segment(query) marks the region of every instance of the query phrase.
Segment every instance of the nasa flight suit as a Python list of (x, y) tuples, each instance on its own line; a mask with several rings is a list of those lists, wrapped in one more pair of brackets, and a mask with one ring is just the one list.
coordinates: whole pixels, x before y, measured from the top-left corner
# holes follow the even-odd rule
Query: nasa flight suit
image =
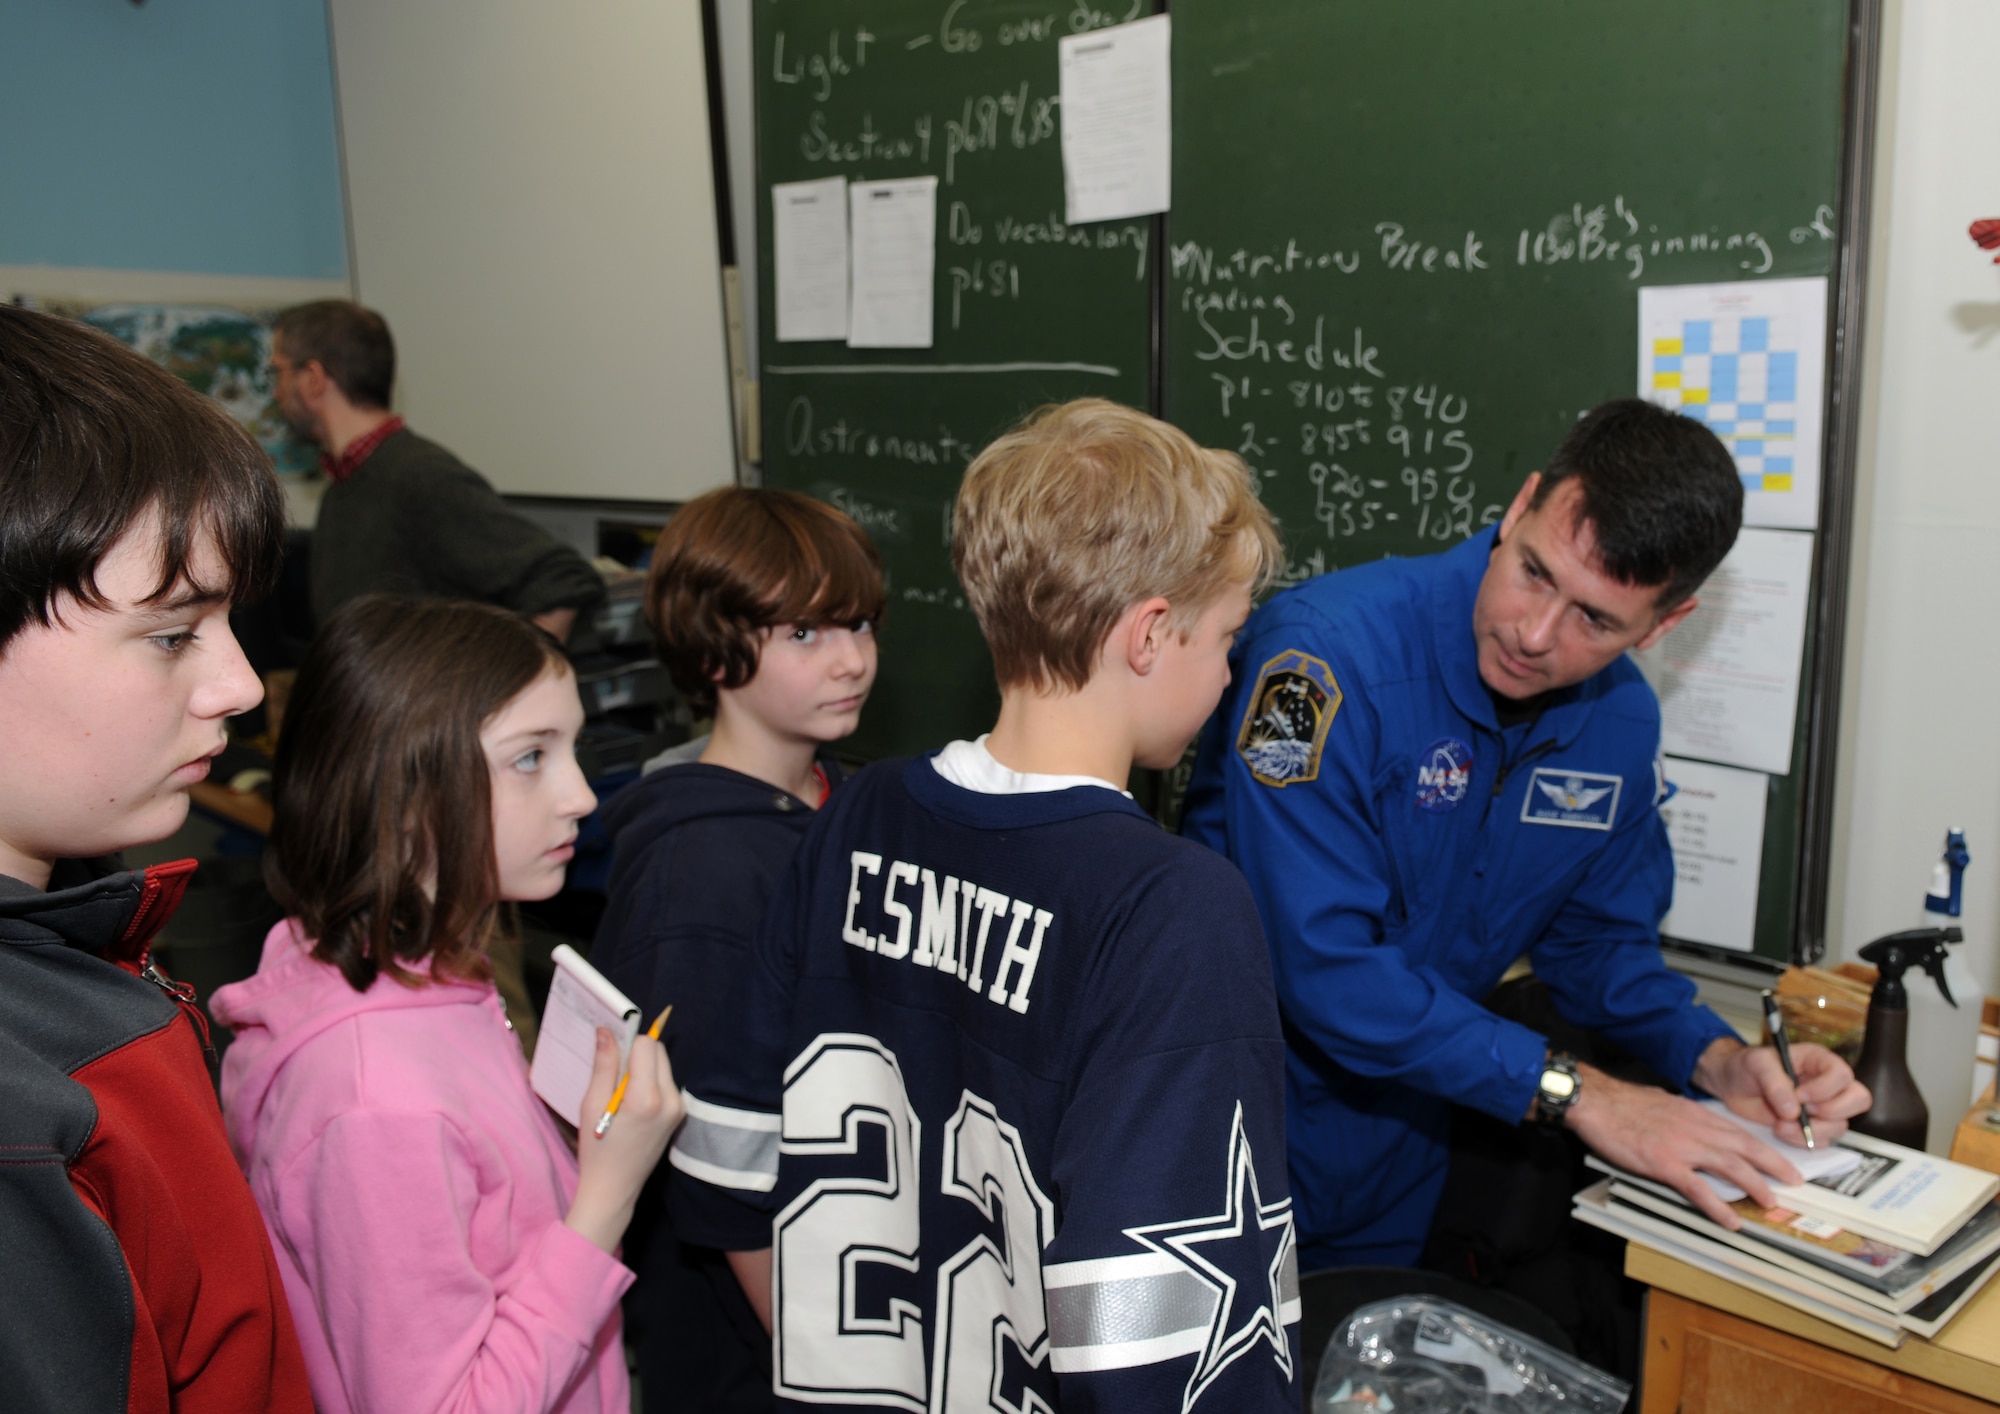
[(1662, 818), (1658, 699), (1628, 657), (1551, 696), (1537, 717), (1503, 730), (1477, 669), (1472, 607), (1496, 537), (1491, 529), (1440, 555), (1378, 562), (1323, 576), (1277, 596), (1251, 619), (1232, 658), (1233, 685), (1202, 734), (1183, 832), (1227, 854), (1248, 877), (1267, 931), (1287, 1035), (1288, 1146), (1302, 1271), (1339, 1265), (1415, 1263), (1445, 1182), (1451, 1103), (1518, 1122), (1535, 1096), (1547, 1044), (1542, 1036), (1480, 1005), (1514, 960), (1526, 953), (1564, 1015), (1625, 1045), (1671, 1082), (1684, 1086), (1705, 1046), (1731, 1031), (1660, 958), (1657, 927), (1672, 898), (1673, 862)]

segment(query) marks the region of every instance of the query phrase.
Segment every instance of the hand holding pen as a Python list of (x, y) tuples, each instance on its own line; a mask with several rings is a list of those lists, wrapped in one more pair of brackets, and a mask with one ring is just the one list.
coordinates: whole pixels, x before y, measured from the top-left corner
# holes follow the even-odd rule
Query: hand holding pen
[[(664, 1048), (656, 1038), (665, 1014), (646, 1036), (635, 1037), (622, 1067), (615, 1037), (609, 1028), (597, 1027), (592, 1077), (584, 1102), (584, 1114), (601, 1107), (604, 1114), (595, 1127), (578, 1134), (576, 1191), (563, 1223), (606, 1252), (615, 1252), (635, 1211), (639, 1196), (684, 1116), (683, 1101)], [(620, 1113), (625, 1120), (613, 1128), (611, 1118)]]
[[(602, 1138), (607, 1133), (623, 1101), (630, 1078), (629, 1067), (621, 1077), (605, 1110), (593, 1130), (595, 1137)], [(658, 1016), (645, 1033), (650, 1040), (658, 1041), (664, 1024), (673, 1009), (670, 1003)], [(1787, 1065), (1788, 1073), (1790, 1068), (1788, 1060)]]
[[(1792, 1058), (1781, 1012), (1773, 991), (1767, 989), (1761, 994), (1766, 1027), (1770, 1034), (1782, 1067), (1795, 1092), (1799, 1089), (1800, 1081)], [(1807, 1149), (1815, 1149), (1816, 1144), (1807, 1107), (1802, 1096), (1800, 1100), (1799, 1123)]]

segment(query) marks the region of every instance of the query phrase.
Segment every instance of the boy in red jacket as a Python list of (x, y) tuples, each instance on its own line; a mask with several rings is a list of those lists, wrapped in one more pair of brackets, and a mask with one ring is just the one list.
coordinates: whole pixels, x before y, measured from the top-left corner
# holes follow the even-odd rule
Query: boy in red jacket
[(79, 324), (0, 305), (0, 716), (8, 754), (0, 791), (0, 1391), (14, 1411), (310, 1412), (306, 1375), (262, 1221), (229, 1149), (202, 1055), (204, 1026), (189, 989), (161, 975), (148, 950), (189, 881), (191, 860), (128, 873), (109, 855), (171, 835), (187, 815), (187, 791), (224, 745), (224, 720), (257, 704), (262, 691), (228, 628), (230, 603), (263, 590), (273, 578), (283, 537), (282, 498), (261, 451), (219, 408), (140, 356)]

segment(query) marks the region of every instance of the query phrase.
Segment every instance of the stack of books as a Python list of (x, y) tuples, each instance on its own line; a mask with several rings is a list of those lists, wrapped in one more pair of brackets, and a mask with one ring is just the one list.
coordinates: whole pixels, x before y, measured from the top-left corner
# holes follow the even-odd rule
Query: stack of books
[(1711, 1220), (1671, 1188), (1590, 1159), (1608, 1177), (1575, 1196), (1576, 1218), (1893, 1348), (1910, 1335), (1934, 1336), (2000, 1269), (2000, 1176), (1855, 1133), (1810, 1152), (1787, 1145), (1710, 1102), (1721, 1113), (1753, 1130), (1792, 1160), (1807, 1181), (1772, 1187), (1778, 1207), (1761, 1209), (1738, 1187), (1703, 1175), (1743, 1222), (1733, 1233)]

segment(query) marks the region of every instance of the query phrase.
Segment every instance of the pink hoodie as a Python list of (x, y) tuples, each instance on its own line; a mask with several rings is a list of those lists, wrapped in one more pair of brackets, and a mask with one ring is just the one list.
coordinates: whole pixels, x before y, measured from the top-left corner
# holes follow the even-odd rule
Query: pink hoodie
[(224, 1059), (221, 1092), (230, 1139), (270, 1231), (321, 1414), (507, 1410), (623, 1414), (631, 1407), (617, 1305), (632, 1272), (562, 1223), (576, 1186), (577, 1164), (549, 1111), (529, 1086), (526, 1066), (493, 987), (449, 982), (408, 989), (384, 977), (357, 994), (335, 968), (312, 959), (290, 919), (271, 930), (257, 976), (214, 993), (211, 1013), (237, 1033)]

